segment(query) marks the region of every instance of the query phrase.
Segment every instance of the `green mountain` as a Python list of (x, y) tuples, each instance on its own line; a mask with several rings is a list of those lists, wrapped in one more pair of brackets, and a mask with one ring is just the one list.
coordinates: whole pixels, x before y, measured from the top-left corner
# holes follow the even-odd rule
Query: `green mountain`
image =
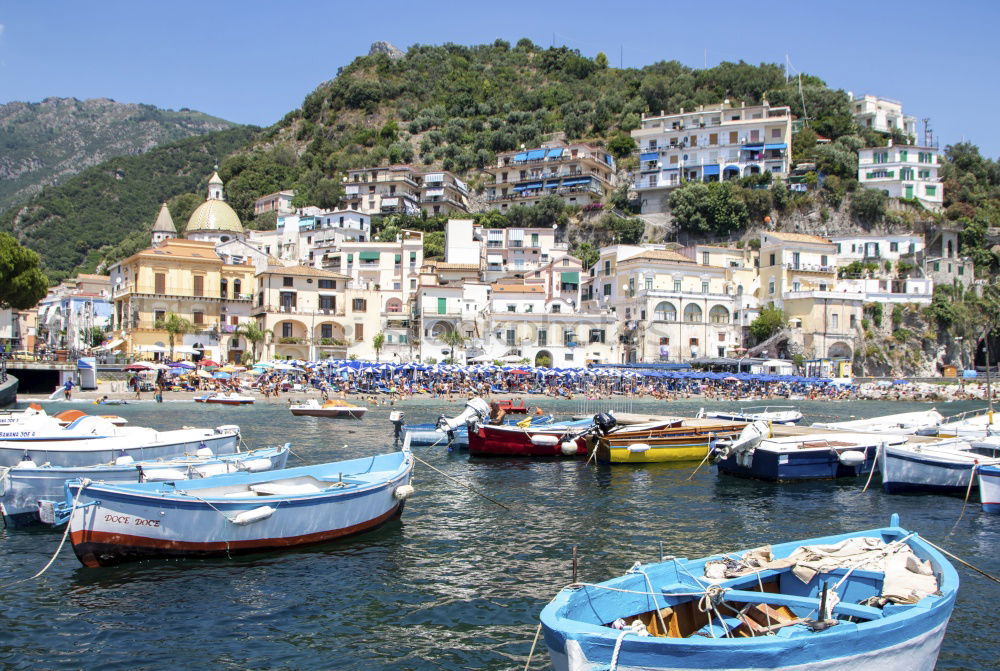
[(70, 176), (113, 156), (141, 154), (158, 145), (187, 137), (230, 128), (236, 124), (191, 110), (163, 110), (149, 105), (120, 103), (107, 99), (84, 100), (51, 97), (37, 103), (11, 102), (0, 107), (0, 212), (40, 190), (45, 185), (60, 183)]

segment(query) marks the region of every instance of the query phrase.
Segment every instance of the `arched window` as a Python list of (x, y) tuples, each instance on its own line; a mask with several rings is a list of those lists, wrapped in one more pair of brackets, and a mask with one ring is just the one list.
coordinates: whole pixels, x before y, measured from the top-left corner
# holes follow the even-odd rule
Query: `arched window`
[(220, 280), (220, 298), (228, 298), (228, 280), (224, 278)]
[(723, 324), (728, 323), (730, 319), (729, 311), (723, 305), (715, 305), (710, 311), (710, 323)]
[(234, 298), (239, 298), (241, 291), (241, 280), (236, 278), (233, 282), (233, 294)]
[(654, 313), (654, 320), (663, 321), (676, 321), (677, 315), (675, 306), (671, 303), (667, 301), (664, 301), (657, 304)]
[(684, 308), (684, 321), (689, 322), (702, 322), (702, 309), (698, 304), (690, 303)]

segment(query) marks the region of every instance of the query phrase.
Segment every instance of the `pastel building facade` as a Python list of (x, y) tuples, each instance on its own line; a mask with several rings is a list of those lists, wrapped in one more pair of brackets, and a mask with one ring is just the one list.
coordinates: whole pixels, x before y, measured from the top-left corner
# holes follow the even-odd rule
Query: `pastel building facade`
[(870, 147), (859, 150), (858, 182), (864, 187), (881, 190), (888, 196), (894, 198), (916, 199), (929, 209), (937, 211), (943, 207), (944, 187), (939, 176), (940, 155), (937, 148), (928, 147), (893, 145), (885, 147)]
[(643, 115), (640, 128), (632, 131), (631, 135), (638, 145), (639, 168), (635, 174), (633, 186), (641, 201), (643, 213), (664, 212), (664, 200), (670, 190), (688, 181), (708, 182), (729, 180), (767, 172), (779, 177), (788, 177), (790, 169), (792, 132), (792, 114), (788, 106), (773, 107), (768, 104), (734, 106), (727, 100), (720, 104), (698, 107), (691, 111), (674, 114)]

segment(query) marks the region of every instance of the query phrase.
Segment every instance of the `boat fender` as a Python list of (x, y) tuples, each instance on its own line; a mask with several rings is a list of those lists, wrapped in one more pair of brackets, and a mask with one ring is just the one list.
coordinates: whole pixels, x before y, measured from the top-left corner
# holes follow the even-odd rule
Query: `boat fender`
[(404, 501), (408, 499), (415, 491), (414, 487), (410, 485), (401, 485), (394, 490), (393, 495), (396, 499), (400, 501)]
[(214, 452), (203, 443), (201, 443), (195, 453), (195, 456), (205, 458), (214, 457)]
[(116, 458), (114, 462), (116, 466), (132, 465), (135, 461), (134, 458), (130, 455), (125, 454)]
[(266, 471), (271, 468), (271, 460), (268, 458), (258, 458), (242, 461), (240, 463), (240, 469), (252, 473)]
[(642, 443), (637, 443), (635, 444), (630, 444), (627, 450), (631, 453), (639, 453), (648, 451), (650, 449), (650, 445)]
[(222, 425), (215, 427), (215, 432), (218, 433), (234, 432), (238, 434), (240, 433), (240, 429), (239, 425)]
[(575, 441), (563, 441), (560, 445), (560, 450), (563, 455), (570, 456), (578, 454), (578, 447)]
[(556, 445), (560, 442), (559, 437), (546, 434), (534, 434), (529, 438), (533, 445), (552, 447)]
[(231, 522), (237, 525), (244, 526), (259, 521), (265, 520), (272, 516), (276, 508), (269, 506), (263, 506), (241, 512), (233, 517), (229, 518)]
[(842, 465), (850, 467), (856, 467), (865, 463), (866, 459), (865, 453), (857, 450), (846, 450), (838, 454), (838, 460)]
[(28, 469), (37, 468), (37, 464), (31, 458), (26, 458), (13, 467), (14, 469), (23, 468)]

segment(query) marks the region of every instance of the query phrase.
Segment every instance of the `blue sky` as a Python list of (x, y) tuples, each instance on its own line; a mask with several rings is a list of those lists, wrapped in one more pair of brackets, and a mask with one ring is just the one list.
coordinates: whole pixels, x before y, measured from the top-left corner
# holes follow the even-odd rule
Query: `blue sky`
[(1000, 2), (901, 3), (830, 2), (822, 9), (805, 2), (622, 3), (581, 0), (574, 2), (415, 2), (191, 1), (148, 2), (41, 0), (9, 0), (0, 6), (0, 101), (38, 101), (48, 96), (87, 98), (104, 97), (174, 109), (188, 107), (237, 122), (269, 125), (300, 105), (304, 96), (379, 39), (405, 49), (410, 44), (479, 43), (528, 37), (541, 45), (564, 44), (591, 56), (603, 50), (613, 65), (640, 66), (672, 58), (695, 68), (728, 60), (783, 63), (787, 54), (794, 69), (818, 75), (834, 87), (902, 100), (906, 114), (929, 118), (941, 146), (966, 139), (979, 145), (987, 157), (1000, 157), (1000, 138), (991, 112), (998, 104), (996, 28), (1000, 21)]

